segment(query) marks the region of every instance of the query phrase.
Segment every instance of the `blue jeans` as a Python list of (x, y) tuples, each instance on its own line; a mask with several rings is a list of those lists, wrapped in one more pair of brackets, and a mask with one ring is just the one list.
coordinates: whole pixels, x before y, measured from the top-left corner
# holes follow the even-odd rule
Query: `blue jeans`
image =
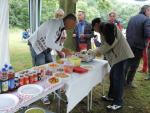
[(53, 61), (52, 58), (51, 53), (51, 49), (48, 49), (37, 55), (32, 46), (30, 45), (29, 45), (32, 59), (32, 62), (33, 66), (37, 66), (52, 62)]
[(113, 66), (110, 71), (110, 85), (108, 95), (108, 97), (110, 97), (114, 99), (113, 104), (118, 105), (122, 105), (123, 101), (123, 92), (125, 79), (124, 72), (124, 62), (126, 61), (122, 61), (118, 63)]

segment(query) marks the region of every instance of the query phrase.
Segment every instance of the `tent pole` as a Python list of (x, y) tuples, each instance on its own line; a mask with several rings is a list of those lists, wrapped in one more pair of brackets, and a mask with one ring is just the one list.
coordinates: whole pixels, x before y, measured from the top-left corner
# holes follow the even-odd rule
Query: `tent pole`
[(38, 27), (40, 24), (41, 9), (41, 0), (29, 0), (29, 11), (30, 23), (30, 27), (31, 33), (32, 33), (38, 29)]

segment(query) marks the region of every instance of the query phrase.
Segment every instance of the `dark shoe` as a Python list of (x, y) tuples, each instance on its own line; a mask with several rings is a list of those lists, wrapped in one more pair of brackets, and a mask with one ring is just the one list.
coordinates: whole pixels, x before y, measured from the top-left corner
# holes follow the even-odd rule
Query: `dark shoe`
[(106, 107), (108, 111), (109, 110), (115, 111), (121, 109), (123, 107), (121, 105), (117, 105), (113, 104), (114, 105), (109, 105)]
[(132, 83), (128, 84), (126, 84), (126, 88), (137, 88), (138, 86), (136, 84)]
[(106, 96), (103, 96), (101, 97), (103, 101), (111, 101), (111, 103), (114, 99), (110, 97)]

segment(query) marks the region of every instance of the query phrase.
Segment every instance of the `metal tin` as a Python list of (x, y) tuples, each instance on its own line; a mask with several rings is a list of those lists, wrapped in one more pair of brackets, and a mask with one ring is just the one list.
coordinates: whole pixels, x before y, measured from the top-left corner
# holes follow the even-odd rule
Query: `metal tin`
[(30, 84), (34, 83), (34, 77), (32, 73), (30, 73), (29, 78), (29, 82)]
[(25, 76), (24, 77), (24, 84), (29, 84), (29, 76), (27, 75)]
[(24, 76), (20, 76), (19, 81), (19, 86), (23, 86), (24, 84)]
[(15, 77), (15, 88), (18, 88), (19, 86), (19, 78), (17, 77)]

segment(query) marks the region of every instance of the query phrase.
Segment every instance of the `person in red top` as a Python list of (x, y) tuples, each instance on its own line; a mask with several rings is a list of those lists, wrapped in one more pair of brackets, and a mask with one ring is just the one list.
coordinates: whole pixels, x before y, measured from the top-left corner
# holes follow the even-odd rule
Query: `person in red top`
[(146, 44), (147, 44), (145, 48), (144, 47), (143, 56), (143, 62), (142, 69), (137, 72), (143, 73), (147, 73), (148, 69), (148, 50), (150, 46), (149, 43), (150, 43), (150, 39), (148, 39)]
[(146, 76), (145, 80), (150, 80), (150, 37), (147, 41), (147, 55), (146, 53), (147, 57), (147, 66), (148, 70), (147, 77)]
[(123, 28), (123, 27), (120, 23), (116, 18), (117, 16), (115, 12), (110, 12), (109, 14), (109, 18), (108, 22), (113, 23), (120, 29), (121, 32)]

